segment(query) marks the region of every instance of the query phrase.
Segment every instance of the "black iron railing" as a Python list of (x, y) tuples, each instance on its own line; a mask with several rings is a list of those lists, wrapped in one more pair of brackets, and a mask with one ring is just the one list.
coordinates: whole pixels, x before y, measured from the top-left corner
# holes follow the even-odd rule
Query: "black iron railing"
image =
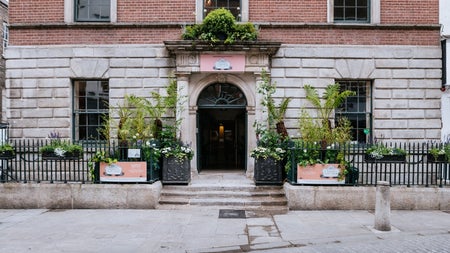
[(297, 144), (292, 146), (289, 151), (290, 153), (287, 169), (287, 180), (292, 184), (297, 184), (297, 172), (302, 161), (305, 157), (298, 154), (302, 153), (307, 154), (315, 151), (321, 161), (327, 160), (326, 155), (331, 152), (341, 152), (347, 163), (348, 172), (345, 183), (347, 185), (376, 185), (378, 181), (388, 181), (392, 185), (419, 186), (437, 186), (441, 187), (450, 185), (450, 165), (447, 159), (443, 156), (438, 158), (430, 154), (430, 150), (434, 148), (441, 148), (444, 144), (436, 143), (389, 143), (387, 144), (379, 144), (387, 147), (400, 148), (406, 152), (406, 155), (385, 156), (376, 158), (368, 154), (367, 151), (370, 146), (366, 145), (350, 145), (329, 147), (323, 149), (315, 145)]
[[(151, 183), (160, 179), (160, 169), (158, 159), (153, 156), (154, 152), (148, 152), (155, 147), (151, 146), (146, 146), (141, 143), (131, 142), (119, 145), (117, 142), (107, 143), (100, 143), (96, 142), (90, 143), (77, 143), (82, 146), (83, 153), (75, 156), (66, 154), (59, 156), (47, 156), (42, 153), (42, 148), (50, 144), (51, 140), (13, 140), (8, 142), (14, 149), (14, 155), (0, 154), (0, 182), (37, 182), (62, 183), (77, 182), (81, 183), (92, 182), (99, 182), (98, 178), (93, 179), (92, 174), (88, 165), (90, 158), (98, 152), (104, 151), (109, 157), (117, 159), (119, 161), (147, 161), (147, 178), (146, 183)], [(131, 148), (140, 150), (141, 156), (129, 158), (126, 151)]]

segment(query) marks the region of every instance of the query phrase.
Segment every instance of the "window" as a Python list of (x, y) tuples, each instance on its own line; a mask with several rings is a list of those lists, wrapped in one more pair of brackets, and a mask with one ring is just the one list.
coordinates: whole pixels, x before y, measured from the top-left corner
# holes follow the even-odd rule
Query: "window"
[(370, 23), (370, 0), (334, 0), (334, 22), (353, 22)]
[(336, 110), (335, 114), (335, 118), (338, 119), (341, 117), (345, 117), (350, 120), (352, 127), (352, 138), (354, 141), (358, 141), (358, 143), (366, 143), (370, 142), (372, 130), (371, 132), (372, 125), (371, 122), (372, 117), (371, 94), (371, 81), (363, 81), (359, 80), (355, 81), (348, 81), (344, 80), (336, 82), (340, 84), (342, 90), (349, 90), (354, 91), (357, 95), (348, 97), (341, 107)]
[(103, 125), (105, 119), (108, 115), (109, 89), (108, 81), (102, 80), (79, 80), (74, 82), (74, 99), (73, 103), (74, 107), (73, 114), (74, 124), (74, 140), (103, 140), (106, 138), (99, 131)]
[(204, 8), (203, 13), (204, 11), (204, 16), (202, 17), (206, 17), (208, 13), (215, 9), (222, 8), (228, 9), (235, 17), (237, 21), (241, 21), (242, 20), (241, 13), (241, 0), (204, 0)]
[(85, 21), (92, 22), (110, 22), (110, 17), (111, 5), (110, 0), (75, 0), (75, 21), (81, 22)]
[(3, 24), (3, 49), (7, 47), (8, 46), (9, 38), (9, 28), (7, 23), (5, 21)]

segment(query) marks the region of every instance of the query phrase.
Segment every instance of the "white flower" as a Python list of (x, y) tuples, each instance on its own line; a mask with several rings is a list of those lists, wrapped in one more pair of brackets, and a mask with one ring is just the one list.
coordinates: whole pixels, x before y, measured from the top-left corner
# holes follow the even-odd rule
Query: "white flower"
[(64, 157), (64, 154), (67, 152), (63, 149), (58, 147), (59, 148), (55, 148), (54, 152), (57, 156), (62, 157)]

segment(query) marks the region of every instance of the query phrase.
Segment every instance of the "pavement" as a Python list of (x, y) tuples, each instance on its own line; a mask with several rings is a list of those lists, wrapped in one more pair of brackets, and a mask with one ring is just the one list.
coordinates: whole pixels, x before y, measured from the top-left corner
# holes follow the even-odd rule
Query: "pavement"
[(181, 210), (154, 210), (106, 209), (62, 210), (34, 209), (20, 210), (0, 209), (0, 252), (106, 252), (110, 253), (121, 252), (159, 252), (190, 253), (219, 252), (223, 253), (246, 252), (268, 252), (272, 253), (297, 252), (411, 252), (450, 252), (450, 213), (439, 211), (391, 211), (391, 229), (388, 233), (374, 230), (374, 213), (369, 211), (290, 211), (284, 214), (254, 213), (256, 212), (222, 209), (197, 209)]

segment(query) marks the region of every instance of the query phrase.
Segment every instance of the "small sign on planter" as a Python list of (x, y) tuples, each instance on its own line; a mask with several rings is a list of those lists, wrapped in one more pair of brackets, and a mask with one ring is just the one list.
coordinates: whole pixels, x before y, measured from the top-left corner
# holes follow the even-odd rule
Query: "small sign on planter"
[(147, 162), (118, 162), (110, 164), (102, 162), (100, 164), (100, 181), (103, 182), (147, 182)]
[(339, 175), (341, 171), (338, 164), (315, 164), (313, 165), (304, 166), (298, 165), (297, 168), (297, 183), (300, 184), (344, 184), (346, 179), (339, 179)]

